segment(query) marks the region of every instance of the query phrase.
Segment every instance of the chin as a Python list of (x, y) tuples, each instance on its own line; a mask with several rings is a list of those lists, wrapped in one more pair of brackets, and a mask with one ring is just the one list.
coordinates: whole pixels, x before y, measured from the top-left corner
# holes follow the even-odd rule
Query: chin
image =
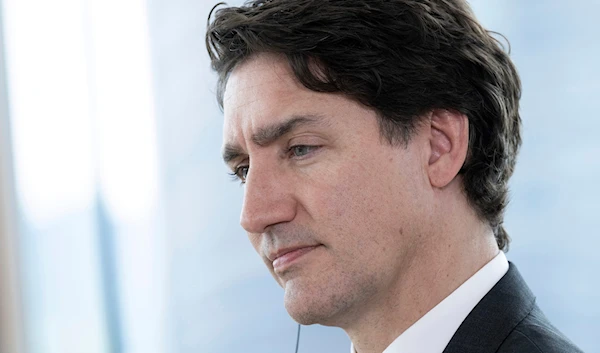
[(328, 294), (311, 286), (303, 285), (301, 288), (293, 283), (287, 282), (285, 289), (284, 303), (287, 311), (293, 320), (303, 325), (321, 324), (327, 326), (335, 326), (338, 320), (336, 318), (340, 312), (344, 312), (345, 301), (334, 294)]
[(329, 315), (327, 313), (320, 310), (317, 310), (308, 303), (290, 303), (286, 300), (286, 309), (291, 318), (298, 323), (304, 325), (323, 324), (326, 322), (330, 321)]

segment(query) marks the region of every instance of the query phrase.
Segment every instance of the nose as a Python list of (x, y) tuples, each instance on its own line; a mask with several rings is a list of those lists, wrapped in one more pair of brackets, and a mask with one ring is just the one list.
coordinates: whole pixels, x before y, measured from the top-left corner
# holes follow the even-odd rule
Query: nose
[(284, 177), (277, 167), (273, 168), (262, 168), (256, 165), (251, 167), (246, 179), (244, 198), (240, 222), (241, 226), (249, 233), (259, 234), (265, 232), (268, 227), (275, 224), (292, 221), (296, 215), (297, 203), (293, 194), (293, 187), (289, 183), (289, 178)]

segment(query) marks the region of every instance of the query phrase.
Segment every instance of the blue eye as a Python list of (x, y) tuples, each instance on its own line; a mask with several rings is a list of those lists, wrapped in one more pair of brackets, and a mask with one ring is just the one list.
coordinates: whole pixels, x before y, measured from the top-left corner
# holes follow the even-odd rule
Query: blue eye
[(318, 146), (298, 145), (297, 146), (293, 146), (289, 149), (293, 156), (296, 157), (302, 157), (308, 154), (317, 148), (318, 148)]
[(249, 166), (239, 166), (232, 173), (228, 173), (232, 176), (233, 180), (237, 180), (241, 181), (242, 184), (246, 182), (247, 175), (249, 170)]
[(245, 182), (249, 169), (249, 166), (241, 166), (236, 169), (236, 174), (241, 181), (242, 179), (242, 182)]

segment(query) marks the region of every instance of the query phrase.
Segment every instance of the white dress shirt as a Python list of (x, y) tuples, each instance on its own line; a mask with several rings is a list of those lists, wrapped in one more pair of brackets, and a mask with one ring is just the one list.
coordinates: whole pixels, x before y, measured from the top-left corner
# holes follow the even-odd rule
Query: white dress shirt
[[(508, 271), (509, 265), (504, 253), (500, 251), (498, 255), (465, 282), (447, 297), (417, 321), (398, 337), (385, 349), (383, 353), (442, 353), (461, 324), (472, 310), (478, 303)], [(356, 353), (352, 344), (350, 353)]]

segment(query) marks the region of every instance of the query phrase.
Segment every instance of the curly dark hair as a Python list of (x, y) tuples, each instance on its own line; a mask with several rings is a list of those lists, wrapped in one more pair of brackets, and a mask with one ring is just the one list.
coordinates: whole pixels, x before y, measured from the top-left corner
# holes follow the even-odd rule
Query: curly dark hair
[(217, 94), (219, 103), (223, 107), (223, 94), (229, 75), (236, 66), (256, 53), (277, 53), (286, 57), (296, 78), (307, 88), (319, 92), (338, 92), (378, 112), (381, 133), (391, 144), (408, 143), (420, 118), (433, 109), (454, 110), (466, 115), (469, 121), (469, 153), (461, 172), (465, 195), (480, 217), (491, 225), (500, 249), (507, 250), (510, 239), (503, 226), (504, 211), (508, 201), (508, 181), (514, 170), (517, 154), (521, 143), (519, 106), (521, 83), (515, 67), (499, 41), (479, 24), (466, 1), (462, 0), (252, 0), (239, 7), (215, 7), (209, 16), (206, 41), (213, 68), (219, 75)]

